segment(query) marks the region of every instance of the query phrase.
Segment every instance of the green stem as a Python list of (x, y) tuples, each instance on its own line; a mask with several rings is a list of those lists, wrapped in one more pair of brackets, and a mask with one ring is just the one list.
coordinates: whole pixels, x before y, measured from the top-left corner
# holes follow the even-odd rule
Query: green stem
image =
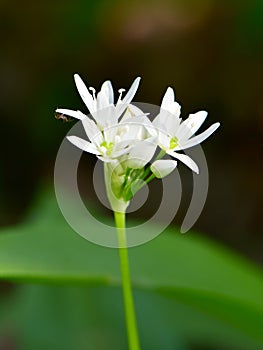
[(155, 175), (154, 174), (150, 174), (152, 175), (146, 179), (145, 182), (145, 183), (149, 183), (151, 181), (155, 178)]
[(166, 151), (162, 149), (161, 149), (159, 153), (155, 159), (155, 160), (159, 160), (159, 159), (163, 158), (163, 157), (166, 153)]
[[(167, 153), (163, 150), (160, 150), (159, 154), (158, 154), (154, 160), (155, 161), (160, 159), (164, 157), (163, 156)], [(147, 167), (143, 174), (142, 173), (141, 179), (143, 179), (144, 180), (146, 176), (149, 176), (147, 175), (151, 172), (150, 167), (151, 166)]]
[(132, 291), (130, 276), (128, 255), (126, 235), (125, 226), (125, 213), (115, 212), (114, 211), (115, 221), (118, 237), (119, 247), (123, 248), (119, 248), (120, 266), (122, 278), (122, 284), (125, 314), (127, 333), (128, 338), (129, 350), (140, 350), (139, 340), (135, 312)]

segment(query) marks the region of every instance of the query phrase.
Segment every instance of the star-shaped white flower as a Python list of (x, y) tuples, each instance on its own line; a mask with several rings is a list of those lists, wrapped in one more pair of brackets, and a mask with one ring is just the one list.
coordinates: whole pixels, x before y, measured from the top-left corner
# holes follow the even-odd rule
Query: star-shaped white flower
[(208, 128), (207, 130), (196, 136), (193, 136), (203, 123), (207, 116), (207, 111), (200, 111), (194, 114), (190, 114), (186, 120), (182, 122), (180, 115), (181, 107), (175, 100), (174, 90), (169, 86), (162, 100), (160, 112), (153, 121), (153, 124), (158, 131), (158, 146), (168, 154), (186, 164), (192, 170), (197, 173), (199, 172), (197, 164), (188, 156), (177, 152), (178, 151), (186, 149), (199, 144), (211, 135), (220, 125), (220, 123), (215, 123)]
[[(129, 158), (134, 154), (138, 155), (139, 149), (141, 152), (141, 158), (145, 160), (150, 156), (145, 157), (146, 151), (142, 152), (143, 148), (139, 143), (149, 138), (153, 139), (157, 134), (150, 121), (144, 113), (138, 108), (130, 104), (138, 88), (140, 77), (136, 78), (126, 95), (122, 99), (123, 89), (118, 90), (120, 94), (116, 104), (114, 104), (114, 94), (111, 82), (106, 80), (103, 84), (100, 90), (96, 97), (94, 88), (90, 87), (91, 94), (83, 82), (79, 75), (75, 74), (74, 77), (79, 94), (92, 115), (93, 119), (78, 111), (66, 109), (57, 109), (56, 113), (62, 113), (81, 120), (89, 140), (85, 140), (75, 136), (67, 136), (69, 141), (79, 148), (85, 151), (98, 156), (98, 158), (105, 162), (111, 162), (128, 153), (133, 147), (134, 149)], [(153, 149), (157, 146), (156, 142), (150, 142), (146, 144), (145, 150)], [(132, 163), (134, 167), (138, 166), (138, 162)]]
[[(78, 92), (93, 118), (94, 118), (99, 129), (102, 130), (106, 127), (117, 124), (119, 118), (125, 110), (132, 100), (138, 88), (140, 80), (140, 77), (137, 77), (124, 97), (122, 98), (123, 93), (126, 89), (119, 89), (119, 97), (116, 104), (114, 104), (114, 94), (111, 82), (108, 80), (103, 83), (100, 90), (96, 97), (96, 91), (92, 86), (88, 89), (78, 74), (74, 74), (74, 78)], [(68, 109), (62, 109), (60, 108), (55, 111), (72, 117), (78, 119), (83, 119), (87, 116), (79, 111), (72, 110)]]
[(81, 120), (90, 142), (77, 136), (68, 136), (67, 139), (76, 146), (86, 152), (97, 155), (98, 158), (105, 162), (124, 161), (123, 155), (127, 155), (125, 159), (129, 162), (129, 167), (134, 168), (139, 168), (144, 166), (152, 158), (157, 146), (157, 135), (149, 119), (145, 116), (134, 116), (131, 118), (126, 118), (118, 123), (107, 128), (102, 131), (99, 129), (95, 122), (87, 117)]

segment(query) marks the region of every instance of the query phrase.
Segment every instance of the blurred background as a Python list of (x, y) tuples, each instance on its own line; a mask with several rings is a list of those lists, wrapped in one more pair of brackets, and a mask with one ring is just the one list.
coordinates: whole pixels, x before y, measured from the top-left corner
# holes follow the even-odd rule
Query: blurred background
[[(209, 194), (205, 208), (194, 228), (222, 241), (263, 263), (261, 249), (263, 226), (261, 218), (261, 204), (263, 192), (262, 177), (263, 94), (262, 90), (263, 28), (262, 22), (263, 4), (261, 0), (239, 1), (192, 0), (134, 1), (90, 1), (78, 0), (34, 2), (28, 0), (22, 5), (15, 1), (2, 1), (0, 6), (1, 26), (1, 114), (1, 156), (0, 213), (1, 225), (8, 225), (21, 221), (41, 183), (52, 180), (54, 160), (60, 143), (72, 124), (62, 123), (54, 118), (54, 110), (58, 107), (86, 110), (74, 86), (73, 73), (78, 72), (87, 84), (98, 89), (103, 80), (111, 79), (116, 90), (122, 87), (128, 88), (136, 76), (142, 76), (142, 81), (135, 100), (159, 105), (165, 89), (170, 85), (175, 88), (177, 99), (182, 105), (182, 114), (184, 118), (191, 112), (206, 109), (209, 113), (204, 129), (214, 122), (220, 121), (222, 126), (203, 147), (207, 157), (210, 175)], [(187, 170), (182, 177), (186, 184), (183, 196), (186, 202), (191, 192), (191, 179)], [(184, 209), (176, 218), (175, 223), (181, 224), (184, 213)], [(85, 155), (88, 163), (94, 160)], [(180, 170), (185, 170), (182, 164)]]
[[(142, 81), (135, 100), (159, 105), (164, 92), (169, 85), (175, 88), (177, 99), (182, 106), (183, 119), (191, 112), (206, 109), (210, 114), (202, 130), (218, 120), (222, 126), (203, 146), (209, 167), (210, 181), (209, 193), (205, 208), (194, 228), (213, 239), (221, 242), (257, 262), (263, 263), (262, 246), (263, 241), (262, 206), (263, 189), (262, 184), (263, 168), (262, 164), (263, 102), (262, 64), (263, 54), (263, 2), (259, 0), (227, 1), (205, 0), (151, 0), (135, 1), (77, 0), (35, 2), (30, 0), (23, 2), (2, 0), (0, 5), (1, 51), (0, 61), (1, 81), (0, 115), (1, 123), (0, 222), (3, 227), (22, 222), (41, 186), (47, 183), (52, 184), (54, 162), (59, 145), (72, 124), (62, 123), (54, 118), (54, 110), (58, 107), (86, 110), (74, 86), (73, 74), (78, 72), (87, 84), (98, 89), (103, 80), (110, 79), (116, 90), (122, 87), (128, 88), (136, 76), (142, 76)], [(184, 189), (182, 207), (173, 222), (180, 226), (191, 195), (191, 174), (181, 166)], [(90, 164), (94, 164), (94, 159), (85, 154), (83, 169), (89, 179), (92, 171)], [(143, 217), (143, 212), (137, 214)]]

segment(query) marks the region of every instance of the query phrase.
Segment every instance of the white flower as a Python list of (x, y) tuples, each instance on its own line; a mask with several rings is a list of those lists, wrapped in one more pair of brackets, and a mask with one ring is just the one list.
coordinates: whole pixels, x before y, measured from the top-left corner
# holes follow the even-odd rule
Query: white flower
[[(74, 78), (79, 94), (89, 110), (94, 120), (91, 119), (81, 112), (67, 109), (57, 109), (56, 113), (62, 113), (81, 120), (89, 140), (85, 140), (75, 136), (67, 136), (69, 141), (79, 148), (85, 151), (98, 156), (102, 161), (107, 162), (115, 161), (118, 158), (129, 152), (133, 147), (137, 146), (134, 151), (138, 148), (137, 143), (151, 137), (156, 137), (157, 134), (150, 121), (140, 109), (130, 104), (138, 88), (140, 77), (136, 78), (126, 95), (122, 99), (123, 89), (118, 90), (120, 94), (116, 105), (114, 105), (114, 94), (111, 82), (106, 80), (103, 84), (100, 91), (96, 96), (94, 88), (90, 87), (91, 94), (79, 76), (75, 73)], [(134, 162), (132, 166), (139, 167), (138, 163)], [(121, 121), (118, 120), (122, 114)]]
[[(67, 137), (69, 141), (82, 150), (95, 155), (104, 162), (104, 172), (107, 195), (113, 210), (117, 212), (124, 212), (135, 193), (154, 178), (162, 178), (170, 174), (177, 167), (177, 160), (168, 159), (161, 159), (166, 153), (183, 162), (194, 171), (198, 173), (198, 168), (195, 162), (188, 156), (176, 152), (198, 144), (207, 138), (219, 127), (219, 123), (215, 123), (204, 132), (195, 137), (194, 135), (206, 118), (208, 112), (202, 111), (192, 114), (184, 122), (180, 117), (181, 106), (175, 101), (173, 88), (168, 88), (163, 98), (160, 111), (152, 123), (144, 112), (137, 107), (130, 104), (138, 88), (140, 78), (136, 78), (126, 95), (122, 98), (124, 89), (120, 89), (118, 101), (114, 105), (114, 92), (110, 81), (105, 81), (97, 95), (94, 88), (87, 88), (79, 76), (75, 73), (74, 78), (79, 94), (90, 112), (92, 119), (81, 112), (67, 109), (57, 109), (56, 112), (80, 119), (87, 135), (87, 140), (73, 135)], [(149, 164), (153, 158), (158, 144), (161, 150), (150, 166)]]
[[(67, 139), (76, 146), (86, 152), (97, 155), (98, 158), (105, 162), (109, 162), (120, 161), (120, 156), (122, 161), (127, 160), (130, 168), (139, 168), (144, 166), (152, 158), (157, 146), (157, 135), (149, 119), (145, 116), (134, 117), (127, 119), (126, 118), (121, 122), (104, 129), (103, 131), (100, 131), (95, 122), (87, 117), (82, 120), (83, 126), (90, 141), (85, 140), (76, 136), (68, 136)], [(125, 154), (127, 158), (122, 158)]]
[(177, 151), (183, 150), (199, 144), (211, 135), (220, 125), (220, 123), (216, 123), (212, 125), (205, 131), (197, 136), (193, 136), (203, 123), (207, 116), (207, 111), (200, 111), (194, 114), (190, 114), (188, 118), (184, 121), (180, 118), (180, 113), (181, 107), (175, 100), (174, 90), (169, 86), (163, 98), (160, 112), (154, 120), (153, 124), (158, 131), (158, 141), (159, 147), (163, 149), (168, 154), (186, 164), (192, 170), (197, 173), (199, 172), (198, 167), (194, 161), (188, 156), (184, 154), (177, 153)]
[[(118, 121), (118, 119), (130, 103), (132, 100), (138, 88), (140, 80), (140, 77), (137, 77), (134, 81), (126, 95), (122, 99), (122, 95), (125, 89), (119, 89), (119, 96), (118, 100), (116, 104), (114, 104), (114, 94), (111, 82), (110, 81), (106, 81), (102, 84), (101, 89), (96, 97), (96, 90), (92, 87), (87, 88), (82, 80), (78, 74), (75, 74), (74, 77), (77, 89), (83, 101), (91, 114), (95, 120), (98, 127), (101, 130), (112, 125), (115, 125)], [(56, 112), (71, 116), (71, 117), (83, 120), (87, 116), (81, 112), (68, 109), (57, 109)], [(91, 92), (90, 94), (89, 89)]]

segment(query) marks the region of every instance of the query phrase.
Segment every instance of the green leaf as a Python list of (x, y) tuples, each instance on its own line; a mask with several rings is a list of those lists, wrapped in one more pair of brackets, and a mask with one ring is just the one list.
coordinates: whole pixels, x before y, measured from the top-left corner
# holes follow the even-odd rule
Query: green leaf
[[(120, 288), (98, 287), (71, 287), (32, 285), (26, 285), (18, 290), (13, 306), (18, 314), (14, 317), (16, 326), (19, 331), (19, 348), (23, 350), (48, 350), (75, 350), (94, 349), (98, 350), (115, 349), (126, 349), (127, 344), (124, 314), (122, 303), (122, 294)], [(167, 325), (162, 313), (159, 301), (156, 297), (138, 293), (136, 293), (137, 306), (144, 305), (144, 311), (139, 318), (141, 332), (140, 336), (142, 349), (158, 350), (163, 347), (167, 350), (185, 350), (183, 342), (173, 329)], [(154, 305), (158, 305), (153, 309), (146, 305), (149, 300)], [(158, 323), (163, 317), (162, 330)]]
[[(11, 298), (8, 310), (9, 323), (13, 324), (12, 328), (14, 331), (14, 324), (21, 350), (48, 349), (53, 350), (75, 350), (94, 349), (98, 350), (115, 349), (126, 349), (126, 336), (124, 314), (122, 302), (122, 294), (120, 288), (106, 287), (81, 287), (34, 285), (28, 284), (18, 289), (15, 298)], [(217, 320), (212, 316), (201, 313), (190, 306), (164, 296), (149, 292), (135, 290), (135, 296), (137, 316), (142, 349), (158, 350), (162, 348), (166, 350), (176, 349), (181, 350), (189, 349), (189, 344), (199, 345), (201, 349), (233, 349), (231, 344), (240, 350), (256, 349), (257, 344), (230, 325), (226, 327), (223, 320)]]
[[(263, 283), (262, 272), (256, 267), (235, 254), (216, 244), (212, 243), (196, 234), (192, 233), (181, 235), (173, 227), (166, 232), (147, 244), (129, 250), (130, 261), (132, 273), (132, 283), (136, 290), (161, 296), (170, 305), (177, 305), (194, 313), (207, 320), (214, 320), (222, 325), (216, 330), (223, 326), (232, 334), (239, 334), (233, 337), (241, 346), (245, 339), (255, 340), (253, 344), (263, 345), (263, 337), (261, 327), (263, 323)], [(40, 204), (39, 208), (24, 225), (9, 229), (3, 230), (0, 236), (0, 278), (15, 281), (89, 285), (119, 287), (121, 284), (118, 261), (118, 250), (105, 248), (94, 245), (85, 240), (72, 231), (61, 215), (54, 199), (47, 198), (44, 202)], [(205, 327), (200, 328), (197, 321), (191, 328), (197, 336), (207, 335)], [(182, 329), (186, 331), (189, 321), (184, 316)], [(173, 310), (174, 306), (169, 306), (168, 311)], [(96, 229), (91, 225), (90, 230)]]

